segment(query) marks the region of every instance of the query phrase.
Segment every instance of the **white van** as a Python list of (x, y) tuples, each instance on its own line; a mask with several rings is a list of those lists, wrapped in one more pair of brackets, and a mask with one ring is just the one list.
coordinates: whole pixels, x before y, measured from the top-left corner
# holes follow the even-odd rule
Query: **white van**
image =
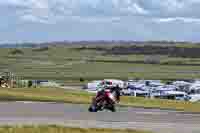
[(112, 79), (104, 79), (101, 84), (104, 85), (108, 86), (109, 87), (114, 87), (119, 86), (120, 88), (124, 88), (125, 84), (124, 81), (120, 80)]
[(97, 90), (97, 88), (101, 85), (102, 81), (100, 80), (97, 80), (93, 81), (89, 83), (88, 83), (82, 88), (84, 89), (93, 90)]

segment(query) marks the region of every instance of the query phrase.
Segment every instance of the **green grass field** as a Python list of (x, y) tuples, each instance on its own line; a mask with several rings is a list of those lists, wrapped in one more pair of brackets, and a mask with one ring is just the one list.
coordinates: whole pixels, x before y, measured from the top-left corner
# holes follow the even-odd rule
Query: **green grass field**
[(89, 129), (75, 128), (63, 127), (54, 125), (51, 125), (47, 126), (12, 126), (6, 126), (0, 127), (0, 133), (151, 133), (146, 131), (131, 130), (127, 129), (128, 130), (122, 130), (106, 129), (97, 129), (93, 128)]
[(12, 71), (17, 75), (21, 76), (25, 79), (47, 79), (78, 82), (79, 78), (82, 77), (88, 80), (110, 78), (128, 79), (129, 78), (154, 79), (161, 79), (165, 80), (170, 79), (189, 79), (200, 78), (200, 58), (179, 58), (164, 56), (159, 56), (159, 64), (145, 64), (141, 62), (145, 62), (152, 56), (142, 55), (103, 55), (101, 51), (87, 50), (77, 50), (73, 48), (60, 46), (54, 47), (53, 46), (48, 49), (43, 51), (34, 50), (30, 48), (19, 49), (24, 52), (21, 54), (12, 54), (13, 49), (0, 49), (0, 72), (7, 71)]
[[(84, 91), (73, 91), (65, 90), (57, 88), (28, 88), (4, 89), (2, 88), (0, 92), (0, 101), (33, 101), (54, 102), (62, 102), (66, 103), (83, 104), (90, 104), (91, 100), (94, 95), (86, 92)], [(158, 99), (151, 99), (153, 100), (143, 98), (129, 97), (122, 97), (119, 105), (125, 106), (144, 107), (157, 108), (168, 109), (172, 109), (184, 111), (189, 112), (200, 112), (200, 103), (183, 102), (179, 101), (162, 100)]]

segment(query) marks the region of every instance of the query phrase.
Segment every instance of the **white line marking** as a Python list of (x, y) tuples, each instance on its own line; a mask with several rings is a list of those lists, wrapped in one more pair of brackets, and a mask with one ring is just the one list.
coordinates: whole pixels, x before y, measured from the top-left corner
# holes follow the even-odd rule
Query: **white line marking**
[(26, 101), (15, 101), (15, 103), (19, 103), (30, 104), (53, 104), (57, 102), (40, 102)]

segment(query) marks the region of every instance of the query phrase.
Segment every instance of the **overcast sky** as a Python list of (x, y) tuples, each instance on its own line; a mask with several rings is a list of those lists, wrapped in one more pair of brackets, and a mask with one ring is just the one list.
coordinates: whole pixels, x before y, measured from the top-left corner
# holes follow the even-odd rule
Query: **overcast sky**
[(86, 40), (159, 40), (194, 41), (200, 41), (200, 0), (0, 0), (0, 43), (5, 43), (9, 42), (13, 43), (18, 42), (34, 42), (57, 41), (69, 40), (73, 41)]

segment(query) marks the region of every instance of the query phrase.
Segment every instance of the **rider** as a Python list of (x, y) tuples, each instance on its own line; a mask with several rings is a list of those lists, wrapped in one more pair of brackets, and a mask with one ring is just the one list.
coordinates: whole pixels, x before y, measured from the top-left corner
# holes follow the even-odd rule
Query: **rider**
[(106, 89), (107, 91), (107, 89), (110, 90), (111, 92), (115, 91), (116, 93), (116, 102), (118, 102), (119, 104), (120, 100), (120, 89), (119, 85), (114, 86), (110, 86), (106, 84), (102, 84), (104, 85), (100, 85), (98, 88), (97, 96), (95, 97), (103, 96)]

